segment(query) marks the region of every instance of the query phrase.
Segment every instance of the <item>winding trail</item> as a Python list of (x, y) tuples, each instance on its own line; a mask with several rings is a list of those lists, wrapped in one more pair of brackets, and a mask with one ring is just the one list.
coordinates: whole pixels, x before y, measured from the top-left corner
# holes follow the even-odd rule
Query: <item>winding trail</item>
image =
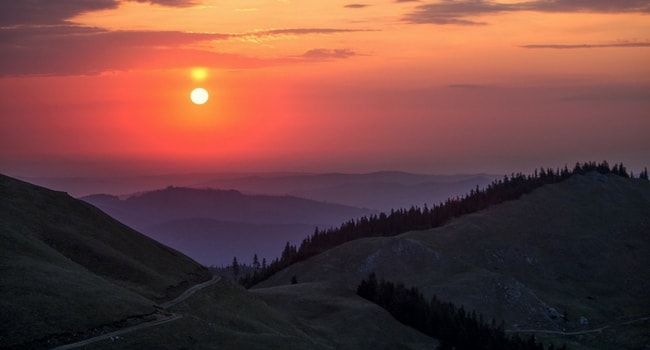
[(163, 309), (167, 309), (185, 300), (197, 291), (215, 283), (219, 281), (221, 277), (217, 276), (213, 276), (213, 278), (207, 281), (193, 286), (189, 288), (179, 296), (176, 298), (160, 305)]
[(581, 331), (570, 332), (547, 330), (532, 329), (518, 330), (506, 330), (505, 333), (537, 333), (550, 334), (571, 336), (572, 335), (580, 335), (584, 334), (601, 332), (608, 328), (619, 326), (627, 325), (631, 324), (645, 321), (650, 320), (650, 316), (646, 316), (628, 321), (616, 323), (611, 324), (592, 329)]
[(116, 331), (91, 338), (81, 341), (57, 347), (52, 350), (64, 350), (71, 349), (91, 344), (100, 341), (108, 339), (119, 339), (120, 335), (141, 329), (147, 328), (170, 322), (178, 319), (182, 318), (182, 315), (171, 313), (167, 317), (153, 321), (143, 323)]
[[(174, 321), (183, 317), (182, 315), (173, 313), (166, 313), (163, 318), (158, 318), (155, 320), (139, 324), (116, 331), (73, 343), (60, 346), (51, 350), (66, 350), (88, 345), (100, 341), (110, 339), (119, 339), (119, 336), (128, 333), (138, 330), (160, 325), (163, 324)], [(167, 309), (185, 300), (197, 291), (216, 283), (222, 278), (218, 276), (213, 276), (213, 278), (208, 281), (192, 286), (176, 298), (160, 305), (160, 308)]]

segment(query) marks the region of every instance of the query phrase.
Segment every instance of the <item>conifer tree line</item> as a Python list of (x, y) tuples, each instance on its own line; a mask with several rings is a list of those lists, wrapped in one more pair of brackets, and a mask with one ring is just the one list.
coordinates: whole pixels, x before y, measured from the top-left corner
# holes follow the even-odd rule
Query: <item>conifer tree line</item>
[[(530, 175), (515, 173), (494, 181), (484, 189), (477, 187), (462, 197), (451, 198), (434, 206), (421, 208), (413, 206), (408, 209), (391, 210), (388, 214), (382, 213), (348, 221), (336, 228), (321, 230), (317, 228), (313, 234), (303, 240), (299, 247), (292, 245), (287, 242), (280, 257), (275, 259), (264, 268), (256, 270), (240, 279), (241, 283), (248, 288), (268, 278), (277, 272), (293, 264), (307, 259), (342, 244), (359, 238), (397, 235), (408, 231), (429, 229), (441, 226), (453, 218), (478, 211), (503, 202), (516, 199), (542, 186), (563, 181), (574, 175), (583, 175), (590, 172), (597, 172), (603, 174), (613, 174), (628, 178), (633, 177), (622, 163), (610, 167), (606, 160), (600, 163), (594, 162), (576, 163), (571, 171), (566, 165), (561, 169), (541, 168)], [(648, 180), (647, 167), (640, 173), (639, 178)]]
[(255, 253), (252, 259), (252, 263), (250, 264), (243, 263), (238, 260), (237, 256), (234, 256), (232, 261), (230, 265), (222, 266), (216, 266), (214, 265), (208, 266), (208, 270), (213, 274), (223, 276), (235, 280), (239, 279), (243, 276), (250, 274), (254, 274), (258, 270), (267, 268), (266, 258), (262, 258), (261, 263), (258, 257), (257, 253)]
[[(457, 307), (453, 303), (440, 301), (435, 295), (428, 303), (416, 287), (408, 288), (401, 283), (396, 284), (382, 280), (378, 282), (375, 274), (371, 273), (367, 280), (362, 280), (357, 290), (358, 295), (384, 308), (398, 321), (440, 341), (439, 350), (455, 349), (460, 350), (545, 350), (543, 344), (536, 341), (534, 336), (523, 339), (517, 335), (506, 337), (503, 323), (497, 326), (493, 319), (490, 325), (484, 321), (481, 315), (477, 316), (476, 311), (468, 312), (462, 307)], [(557, 349), (551, 344), (547, 349), (552, 350)], [(567, 346), (563, 345), (559, 350), (565, 350)]]

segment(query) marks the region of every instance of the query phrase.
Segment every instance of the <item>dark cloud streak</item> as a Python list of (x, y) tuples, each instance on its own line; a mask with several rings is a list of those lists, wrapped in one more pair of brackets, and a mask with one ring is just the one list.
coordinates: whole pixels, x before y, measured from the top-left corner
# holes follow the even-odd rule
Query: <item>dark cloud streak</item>
[(485, 23), (476, 21), (468, 17), (524, 11), (547, 12), (555, 13), (560, 12), (621, 13), (650, 13), (650, 1), (644, 0), (619, 0), (615, 1), (607, 0), (544, 0), (530, 1), (512, 4), (497, 3), (489, 0), (442, 0), (441, 2), (419, 5), (415, 10), (404, 17), (405, 22), (420, 24), (424, 23), (443, 25), (449, 24), (462, 25), (480, 25)]
[(521, 3), (519, 7), (523, 10), (546, 12), (582, 12), (605, 13), (620, 13), (633, 12), (650, 13), (650, 2), (646, 0), (557, 0), (539, 0)]
[[(69, 19), (87, 12), (117, 8), (121, 0), (4, 0), (0, 2), (0, 61), (0, 76), (13, 75), (42, 75), (95, 74), (107, 70), (126, 70), (134, 68), (161, 67), (176, 67), (203, 62), (205, 66), (254, 67), (271, 64), (276, 64), (282, 60), (261, 60), (243, 56), (190, 49), (191, 44), (220, 40), (259, 38), (293, 35), (324, 35), (360, 31), (355, 29), (325, 28), (293, 28), (237, 33), (192, 33), (176, 31), (112, 31), (101, 28), (74, 25)], [(122, 0), (176, 7), (197, 5), (199, 0)], [(342, 51), (332, 51), (329, 56), (344, 56), (349, 53)]]
[(21, 0), (3, 0), (0, 4), (0, 26), (25, 25), (41, 25), (64, 24), (66, 20), (80, 14), (93, 11), (117, 8), (120, 3), (116, 0), (96, 0), (92, 1), (82, 0), (33, 0), (29, 1)]
[(625, 48), (646, 47), (650, 47), (650, 42), (620, 42), (622, 43), (600, 44), (534, 44), (522, 45), (519, 47), (530, 49), (581, 49), (604, 48)]
[[(2, 0), (0, 3), (0, 26), (31, 25), (53, 25), (69, 23), (69, 19), (81, 14), (94, 11), (104, 10), (118, 8), (120, 0), (8, 0)], [(194, 0), (128, 0), (143, 3), (147, 3), (172, 7), (185, 7), (199, 4)]]
[(130, 1), (134, 1), (142, 3), (148, 3), (165, 6), (172, 7), (188, 7), (197, 5), (201, 2), (194, 0), (128, 0)]
[[(0, 50), (3, 54), (0, 58), (0, 76), (16, 75), (89, 75), (108, 70), (125, 70), (141, 68), (169, 68), (200, 64), (207, 66), (235, 68), (249, 68), (281, 64), (283, 59), (259, 59), (238, 55), (190, 49), (186, 46), (202, 42), (243, 38), (290, 35), (321, 35), (352, 32), (358, 30), (329, 28), (298, 28), (278, 29), (245, 33), (192, 33), (173, 31), (111, 31), (100, 28), (69, 25), (51, 25), (47, 26), (24, 26), (0, 29)], [(345, 58), (355, 54), (348, 50), (332, 50), (330, 51), (315, 51), (304, 56), (313, 59), (320, 55), (319, 59)]]
[(343, 6), (346, 8), (349, 8), (356, 9), (368, 7), (370, 5), (364, 4), (348, 4)]
[(257, 36), (287, 35), (297, 35), (320, 34), (334, 34), (339, 33), (354, 32), (367, 31), (369, 30), (357, 29), (351, 29), (329, 28), (291, 28), (287, 29), (277, 29), (244, 33), (235, 34), (231, 34), (232, 37)]
[(321, 48), (317, 49), (313, 49), (308, 51), (304, 53), (301, 57), (311, 59), (321, 60), (338, 59), (344, 59), (349, 57), (356, 56), (355, 52), (349, 49), (324, 49)]

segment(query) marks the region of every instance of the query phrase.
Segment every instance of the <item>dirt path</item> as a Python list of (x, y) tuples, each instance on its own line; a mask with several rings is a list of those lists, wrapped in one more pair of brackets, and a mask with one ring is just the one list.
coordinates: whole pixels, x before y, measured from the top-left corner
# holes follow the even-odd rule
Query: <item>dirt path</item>
[[(163, 324), (174, 321), (183, 317), (182, 315), (173, 313), (161, 315), (162, 317), (152, 321), (143, 323), (116, 331), (91, 338), (81, 341), (56, 347), (52, 350), (66, 350), (88, 345), (100, 341), (110, 339), (119, 339), (119, 336), (130, 332)], [(213, 276), (213, 278), (208, 281), (193, 286), (187, 289), (186, 291), (176, 298), (160, 305), (162, 309), (167, 309), (185, 300), (196, 292), (206, 287), (217, 283), (221, 278), (217, 276)]]
[(147, 328), (170, 322), (183, 317), (181, 315), (172, 313), (167, 317), (144, 323), (139, 324), (134, 326), (91, 338), (81, 341), (57, 347), (52, 350), (64, 350), (71, 349), (91, 344), (100, 341), (110, 339), (119, 339), (120, 335), (141, 329)]
[(546, 334), (565, 335), (569, 336), (574, 335), (579, 335), (584, 334), (601, 332), (608, 328), (619, 326), (627, 325), (631, 324), (645, 321), (650, 319), (650, 317), (641, 317), (633, 320), (605, 325), (597, 328), (581, 331), (570, 332), (547, 330), (532, 329), (520, 330), (506, 330), (505, 333), (541, 333)]
[(160, 305), (163, 309), (167, 309), (183, 301), (193, 294), (197, 291), (215, 283), (220, 280), (220, 276), (215, 276), (210, 280), (196, 285), (186, 290), (186, 291), (176, 298)]

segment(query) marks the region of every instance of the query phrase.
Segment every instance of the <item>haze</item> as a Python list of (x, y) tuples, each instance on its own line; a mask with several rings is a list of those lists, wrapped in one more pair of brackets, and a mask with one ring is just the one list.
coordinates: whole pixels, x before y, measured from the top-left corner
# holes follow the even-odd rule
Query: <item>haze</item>
[[(426, 1), (404, 0), (363, 2), (337, 1), (170, 0), (77, 2), (43, 1), (3, 1), (0, 9), (0, 172), (16, 176), (54, 176), (246, 171), (361, 172), (390, 169), (434, 173), (530, 171), (538, 166), (560, 166), (590, 159), (622, 162), (635, 172), (646, 166), (650, 152), (650, 6), (647, 1), (532, 1)], [(210, 100), (204, 105), (192, 104), (188, 93), (197, 86), (210, 92)]]

